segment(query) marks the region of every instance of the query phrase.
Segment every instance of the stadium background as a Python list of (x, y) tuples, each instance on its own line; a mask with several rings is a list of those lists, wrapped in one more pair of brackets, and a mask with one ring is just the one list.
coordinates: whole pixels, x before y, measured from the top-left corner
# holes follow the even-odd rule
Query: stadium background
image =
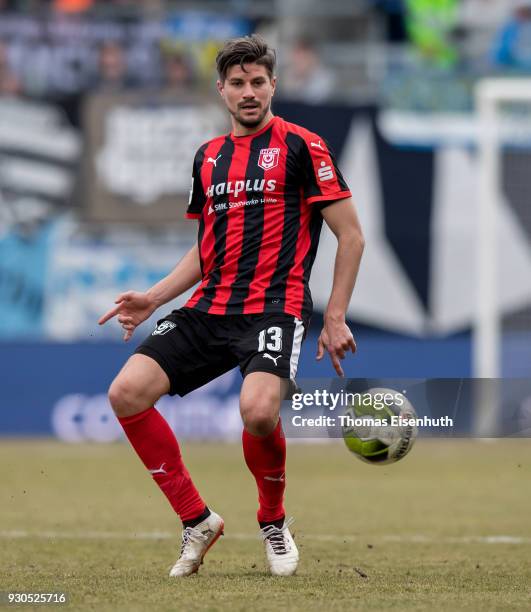
[[(474, 87), (485, 76), (530, 76), (529, 3), (500, 0), (200, 0), (196, 2), (61, 0), (0, 0), (0, 590), (67, 591), (74, 609), (241, 610), (368, 610), (529, 609), (529, 532), (530, 422), (531, 238), (529, 145), (503, 149), (503, 197), (499, 217), (500, 271), (499, 306), (509, 344), (502, 372), (509, 402), (503, 408), (524, 439), (481, 442), (467, 437), (481, 434), (482, 405), (469, 401), (473, 371), (473, 325), (477, 303), (477, 221), (481, 212)], [(153, 328), (147, 321), (124, 346), (118, 326), (95, 324), (121, 290), (146, 288), (170, 270), (195, 239), (195, 223), (183, 221), (193, 153), (201, 142), (229, 126), (214, 90), (213, 59), (223, 39), (256, 31), (263, 33), (279, 52), (279, 84), (273, 111), (320, 133), (334, 148), (357, 203), (368, 245), (349, 314), (359, 349), (344, 365), (347, 377), (420, 385), (433, 413), (457, 415), (461, 439), (420, 439), (406, 459), (388, 468), (371, 467), (354, 460), (341, 444), (290, 444), (288, 459), (288, 511), (297, 518), (296, 537), (302, 556), (298, 575), (285, 582), (266, 575), (255, 523), (256, 491), (241, 457), (238, 403), (239, 372), (233, 372), (185, 398), (164, 398), (158, 406), (179, 436), (187, 465), (210, 504), (226, 518), (226, 535), (210, 554), (197, 580), (170, 584), (166, 572), (179, 550), (175, 518), (126, 443), (112, 443), (123, 437), (105, 397), (107, 386), (141, 337)], [(300, 359), (300, 375), (308, 379), (334, 377), (330, 364), (314, 362), (315, 344), (330, 285), (334, 240), (324, 231), (311, 283), (317, 311)], [(516, 131), (524, 133), (529, 105), (515, 117)]]
[[(439, 3), (391, 0), (321, 3), (310, 0), (243, 2), (205, 1), (192, 5), (176, 2), (1, 2), (0, 9), (0, 354), (3, 385), (0, 434), (53, 434), (72, 439), (114, 439), (110, 433), (84, 434), (85, 404), (97, 405), (101, 427), (113, 427), (105, 396), (106, 387), (133, 347), (121, 345), (118, 325), (97, 328), (96, 321), (121, 290), (146, 288), (170, 270), (195, 239), (195, 227), (181, 219), (188, 194), (192, 154), (201, 142), (227, 128), (227, 119), (215, 94), (214, 55), (224, 39), (258, 30), (279, 50), (279, 84), (273, 111), (322, 134), (334, 148), (358, 206), (368, 244), (350, 312), (360, 353), (346, 363), (347, 377), (461, 378), (473, 375), (471, 333), (476, 308), (478, 187), (477, 129), (474, 125), (474, 86), (483, 76), (505, 74), (525, 75), (529, 67), (518, 53), (503, 49), (504, 29), (524, 3), (468, 1)], [(529, 338), (531, 286), (522, 280), (531, 270), (527, 150), (504, 152), (505, 200), (501, 209), (500, 238), (503, 245), (501, 312), (521, 315), (512, 340), (522, 345)], [(298, 372), (304, 377), (332, 376), (331, 366), (314, 362), (315, 341), (330, 288), (334, 240), (324, 231), (311, 282), (316, 310)], [(235, 410), (236, 374), (174, 406), (205, 405), (205, 393), (218, 394)], [(503, 375), (528, 377), (530, 361), (519, 357), (504, 363)], [(182, 416), (189, 436), (203, 437), (203, 430), (194, 431), (195, 417)], [(151, 329), (153, 319), (136, 332), (132, 345)], [(212, 414), (219, 412), (218, 397), (211, 397)]]

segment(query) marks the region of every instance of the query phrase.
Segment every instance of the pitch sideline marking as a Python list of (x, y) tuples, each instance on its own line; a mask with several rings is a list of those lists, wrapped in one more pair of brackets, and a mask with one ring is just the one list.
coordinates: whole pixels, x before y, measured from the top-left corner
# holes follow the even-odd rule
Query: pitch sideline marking
[[(402, 535), (368, 535), (362, 536), (321, 534), (300, 535), (299, 540), (335, 542), (363, 542), (369, 540), (402, 543), (440, 544), (444, 543), (463, 544), (481, 543), (488, 544), (531, 544), (531, 537), (501, 535), (479, 536), (452, 536), (436, 538), (420, 534)], [(0, 534), (0, 538), (9, 539), (31, 538), (46, 539), (56, 539), (102, 540), (106, 539), (143, 540), (178, 539), (178, 533), (160, 531), (131, 533), (96, 531), (77, 532), (59, 531), (43, 531), (36, 533), (23, 530), (2, 530)], [(255, 540), (260, 537), (245, 533), (230, 533), (225, 536), (226, 539), (245, 540)]]

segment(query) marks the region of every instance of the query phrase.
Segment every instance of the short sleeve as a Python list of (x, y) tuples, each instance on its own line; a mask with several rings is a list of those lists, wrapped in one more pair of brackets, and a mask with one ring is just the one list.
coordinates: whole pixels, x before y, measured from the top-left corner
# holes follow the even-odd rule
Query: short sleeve
[(334, 153), (323, 139), (317, 136), (304, 138), (304, 144), (302, 154), (302, 160), (304, 179), (304, 196), (308, 204), (318, 203), (323, 204), (350, 197), (351, 193), (337, 165)]
[(206, 196), (203, 187), (201, 177), (201, 166), (203, 158), (203, 152), (201, 148), (196, 154), (193, 164), (192, 172), (191, 187), (189, 196), (188, 205), (185, 217), (191, 219), (200, 219), (204, 205), (206, 201)]

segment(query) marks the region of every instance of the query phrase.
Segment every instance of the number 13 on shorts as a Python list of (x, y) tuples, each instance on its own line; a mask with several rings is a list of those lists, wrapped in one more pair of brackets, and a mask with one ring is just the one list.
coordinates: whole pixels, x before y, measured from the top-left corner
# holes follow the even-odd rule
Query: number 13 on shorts
[(262, 352), (266, 350), (276, 352), (282, 352), (282, 328), (277, 326), (273, 326), (261, 331), (258, 336), (258, 351)]

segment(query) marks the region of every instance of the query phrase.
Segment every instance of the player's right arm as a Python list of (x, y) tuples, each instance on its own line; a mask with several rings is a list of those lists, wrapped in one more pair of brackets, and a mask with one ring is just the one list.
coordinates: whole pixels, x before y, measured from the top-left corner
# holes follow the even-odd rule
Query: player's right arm
[(150, 317), (153, 312), (160, 306), (174, 299), (195, 285), (201, 278), (201, 271), (198, 247), (196, 243), (186, 254), (169, 274), (145, 292), (128, 291), (119, 295), (115, 301), (116, 306), (111, 309), (100, 318), (98, 322), (101, 326), (112, 318), (116, 316), (124, 331), (124, 342), (129, 340), (137, 326)]
[(202, 278), (198, 246), (196, 243), (184, 256), (170, 273), (146, 292), (150, 300), (156, 308), (174, 299), (195, 285)]
[[(124, 341), (129, 341), (136, 327), (151, 316), (158, 307), (174, 299), (195, 285), (202, 277), (198, 243), (186, 253), (171, 273), (145, 292), (128, 291), (119, 295), (115, 301), (116, 306), (111, 309), (100, 318), (98, 322), (101, 326), (112, 318), (116, 316), (124, 331)], [(192, 172), (192, 184), (186, 217), (199, 219), (207, 198), (203, 188), (200, 173), (200, 168), (203, 161), (206, 145), (203, 145), (195, 154)]]

